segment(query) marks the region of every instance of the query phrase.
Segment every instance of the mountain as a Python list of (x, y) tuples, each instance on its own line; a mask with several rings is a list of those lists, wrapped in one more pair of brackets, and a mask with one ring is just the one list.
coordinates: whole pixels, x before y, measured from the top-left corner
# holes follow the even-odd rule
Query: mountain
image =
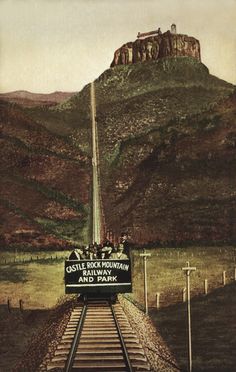
[[(107, 227), (117, 235), (123, 230), (127, 230), (135, 242), (165, 245), (198, 244), (222, 244), (235, 242), (236, 238), (236, 180), (235, 176), (236, 150), (236, 95), (234, 86), (211, 75), (207, 67), (196, 58), (180, 56), (116, 66), (107, 70), (95, 81), (96, 99), (96, 117), (98, 128), (100, 159), (100, 178), (103, 207)], [(90, 216), (89, 207), (91, 175), (91, 145), (90, 85), (86, 85), (82, 91), (74, 95), (70, 99), (55, 106), (22, 108), (4, 103), (5, 116), (1, 118), (4, 132), (2, 151), (2, 162), (3, 186), (4, 198), (2, 208), (8, 208), (9, 217), (4, 223), (12, 231), (19, 230), (10, 226), (11, 216), (21, 218), (21, 229), (28, 223), (37, 224), (37, 228), (55, 238), (70, 241), (85, 241), (88, 236)], [(58, 203), (51, 216), (50, 208), (53, 202)], [(66, 207), (65, 217), (62, 211)], [(25, 241), (24, 232), (21, 241)]]
[(78, 241), (88, 241), (89, 211), (90, 169), (89, 165), (91, 160), (82, 150), (74, 146), (69, 139), (53, 135), (28, 115), (20, 106), (0, 100), (0, 170), (1, 174), (0, 191), (0, 217), (1, 223), (0, 236), (1, 248), (14, 249), (63, 249), (73, 246)]
[[(107, 227), (113, 230), (118, 235), (122, 229), (127, 229), (137, 243), (155, 242), (162, 245), (189, 244), (218, 244), (235, 241), (236, 229), (234, 222), (236, 217), (235, 192), (235, 141), (236, 135), (234, 86), (209, 74), (207, 67), (196, 59), (189, 57), (174, 57), (141, 63), (116, 66), (104, 72), (95, 82), (97, 102), (97, 118), (99, 138), (102, 198)], [(54, 115), (67, 115), (67, 125), (77, 138), (90, 126), (89, 97), (89, 85), (67, 102), (53, 108)]]
[(54, 105), (58, 103), (62, 102), (68, 99), (74, 95), (76, 93), (68, 92), (55, 92), (47, 94), (32, 93), (24, 90), (19, 90), (21, 91), (17, 91), (6, 93), (0, 93), (0, 100), (4, 100), (9, 102), (13, 102), (26, 107), (31, 107), (45, 105)]

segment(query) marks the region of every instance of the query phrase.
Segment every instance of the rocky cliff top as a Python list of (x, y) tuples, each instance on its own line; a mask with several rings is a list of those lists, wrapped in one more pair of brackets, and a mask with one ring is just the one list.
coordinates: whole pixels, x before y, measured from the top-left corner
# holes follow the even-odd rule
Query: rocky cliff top
[[(152, 32), (144, 34), (139, 33), (138, 38), (133, 42), (129, 42), (125, 44), (121, 47), (115, 51), (113, 60), (111, 64), (111, 68), (117, 65), (123, 65), (135, 63), (140, 62), (144, 62), (150, 60), (157, 60), (164, 57), (169, 57), (184, 56), (196, 58), (197, 60), (201, 61), (200, 46), (200, 42), (196, 39), (187, 35), (182, 34), (178, 34), (168, 31), (164, 33), (156, 33)], [(145, 35), (143, 39), (141, 35)]]

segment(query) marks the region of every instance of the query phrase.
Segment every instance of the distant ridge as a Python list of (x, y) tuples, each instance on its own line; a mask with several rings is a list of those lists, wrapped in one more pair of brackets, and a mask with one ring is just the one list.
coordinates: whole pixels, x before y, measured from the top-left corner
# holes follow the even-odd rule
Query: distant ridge
[(44, 105), (52, 105), (60, 103), (72, 97), (75, 93), (76, 92), (65, 92), (57, 91), (50, 93), (45, 94), (41, 93), (34, 93), (24, 90), (18, 90), (20, 91), (16, 91), (4, 93), (0, 93), (0, 99), (19, 104), (24, 106), (29, 107)]

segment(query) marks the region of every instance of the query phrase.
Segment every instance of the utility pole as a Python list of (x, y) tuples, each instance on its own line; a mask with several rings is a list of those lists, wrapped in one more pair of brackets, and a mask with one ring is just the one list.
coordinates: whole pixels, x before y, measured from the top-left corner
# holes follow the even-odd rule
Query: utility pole
[(150, 253), (146, 253), (144, 249), (144, 253), (140, 254), (140, 257), (143, 257), (144, 263), (144, 291), (145, 307), (145, 313), (148, 314), (148, 297), (147, 280), (147, 257), (150, 257), (151, 255)]
[(183, 267), (182, 270), (185, 274), (186, 276), (187, 296), (187, 302), (188, 330), (188, 371), (191, 372), (192, 372), (192, 352), (191, 333), (191, 316), (190, 297), (190, 275), (192, 271), (196, 271), (196, 267), (190, 267), (190, 266), (189, 262), (186, 262), (186, 267)]

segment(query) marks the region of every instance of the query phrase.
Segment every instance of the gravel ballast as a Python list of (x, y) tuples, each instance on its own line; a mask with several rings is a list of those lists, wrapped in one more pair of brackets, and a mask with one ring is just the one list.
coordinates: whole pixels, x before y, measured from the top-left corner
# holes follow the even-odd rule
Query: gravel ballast
[[(35, 371), (39, 372), (43, 372), (47, 371), (47, 364), (50, 361), (63, 334), (67, 324), (75, 301), (72, 300), (63, 302), (54, 310), (53, 315), (43, 330), (32, 340), (30, 345), (21, 362), (15, 367), (14, 372), (28, 371), (29, 372)], [(158, 371), (173, 372), (180, 371), (176, 361), (162, 338), (153, 324), (150, 318), (146, 315), (127, 299), (120, 295), (119, 297), (119, 301), (126, 314), (126, 315), (131, 326), (136, 333), (139, 340), (143, 348), (151, 368), (153, 372)]]
[(74, 304), (74, 300), (69, 300), (64, 297), (60, 302), (55, 308), (53, 312), (48, 321), (43, 328), (31, 341), (28, 348), (24, 354), (21, 361), (17, 364), (13, 370), (13, 372), (42, 372), (47, 371), (46, 367), (48, 362), (54, 354), (57, 346), (63, 334), (67, 324)]
[(164, 341), (156, 329), (152, 322), (150, 318), (140, 310), (132, 303), (128, 300), (122, 296), (119, 296), (119, 300), (122, 306), (133, 329), (136, 333), (142, 345), (151, 367), (151, 371), (156, 372), (175, 372), (180, 370), (174, 357), (171, 353)]

